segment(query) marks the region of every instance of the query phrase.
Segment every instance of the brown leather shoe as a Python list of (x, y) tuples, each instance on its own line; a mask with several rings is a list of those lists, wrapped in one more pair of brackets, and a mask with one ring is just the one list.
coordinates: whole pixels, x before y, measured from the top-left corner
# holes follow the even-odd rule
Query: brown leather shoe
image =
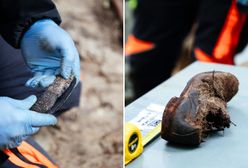
[(179, 97), (172, 97), (166, 106), (163, 116), (162, 123), (161, 137), (167, 141), (179, 144), (186, 145), (199, 145), (208, 134), (212, 132), (223, 130), (230, 127), (231, 122), (230, 117), (227, 112), (226, 103), (238, 92), (238, 88), (239, 84), (238, 79), (233, 75), (229, 73), (216, 71), (208, 72), (201, 73), (193, 77), (187, 84), (187, 85)]

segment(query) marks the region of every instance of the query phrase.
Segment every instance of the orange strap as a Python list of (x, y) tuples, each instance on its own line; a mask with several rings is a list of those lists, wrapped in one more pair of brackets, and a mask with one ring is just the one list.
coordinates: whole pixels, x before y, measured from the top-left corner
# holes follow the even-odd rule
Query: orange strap
[(155, 45), (151, 42), (146, 41), (138, 39), (133, 35), (129, 35), (128, 40), (125, 47), (125, 54), (126, 56), (139, 53), (142, 52), (148, 51), (154, 48)]
[[(18, 148), (17, 146), (17, 148), (21, 155), (25, 157), (28, 160), (33, 163), (43, 165), (49, 168), (58, 168), (58, 166), (54, 165), (49, 159), (36, 149), (32, 146), (26, 142), (24, 140)], [(10, 150), (7, 149), (3, 151), (9, 156), (8, 160), (15, 165), (20, 167), (27, 168), (39, 168), (39, 167), (33, 164), (27, 163), (22, 160), (15, 154)]]
[(217, 41), (213, 50), (213, 55), (216, 59), (218, 62), (223, 63), (229, 64), (233, 62), (233, 56), (235, 53), (236, 48), (238, 44), (241, 32), (246, 19), (246, 15), (238, 11), (237, 5), (235, 0), (233, 0), (225, 21), (223, 28)]
[[(206, 62), (215, 63), (220, 63), (219, 60), (215, 59), (217, 58), (212, 57), (199, 48), (195, 48), (194, 50), (195, 56), (198, 61)], [(233, 65), (234, 63), (233, 59), (228, 59), (230, 60), (226, 60), (225, 64), (228, 64)]]
[(40, 168), (34, 165), (32, 165), (23, 161), (20, 159), (13, 153), (9, 150), (8, 149), (3, 151), (9, 156), (8, 160), (15, 165), (20, 167), (27, 168)]
[(235, 51), (239, 42), (240, 34), (241, 32), (246, 19), (246, 15), (238, 11), (237, 5), (235, 0), (232, 0), (232, 3), (228, 12), (224, 25), (222, 29), (215, 45), (213, 49), (212, 56), (212, 57), (207, 54), (199, 48), (196, 48), (194, 51), (196, 58), (200, 61), (207, 62), (211, 62), (227, 64), (232, 64), (233, 66), (234, 62), (233, 57), (235, 53)]
[(45, 156), (32, 146), (26, 142), (24, 140), (21, 145), (18, 147), (17, 148), (22, 155), (30, 161), (34, 163), (35, 163), (47, 166), (49, 168), (57, 168), (59, 167), (55, 165)]
[(207, 54), (199, 48), (195, 48), (194, 51), (196, 59), (203, 62), (216, 62), (216, 60), (212, 57)]

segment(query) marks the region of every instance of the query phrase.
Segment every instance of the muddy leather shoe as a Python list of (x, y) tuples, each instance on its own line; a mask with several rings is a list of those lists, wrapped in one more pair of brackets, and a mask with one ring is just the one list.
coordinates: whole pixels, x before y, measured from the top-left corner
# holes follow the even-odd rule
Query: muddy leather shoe
[(71, 94), (76, 85), (76, 78), (73, 76), (72, 75), (69, 79), (65, 79), (61, 76), (56, 76), (56, 78), (54, 82), (44, 91), (44, 93), (39, 96), (36, 102), (31, 108), (31, 110), (42, 113), (46, 113), (58, 116), (60, 111), (59, 111), (62, 106), (67, 100)]
[(173, 143), (184, 145), (199, 145), (208, 134), (212, 132), (223, 130), (230, 127), (231, 121), (226, 108), (226, 104), (238, 91), (239, 82), (235, 76), (229, 73), (216, 71), (211, 72), (207, 72), (201, 73), (193, 77), (187, 84), (187, 85), (179, 97), (173, 97), (167, 104), (163, 115), (162, 124), (161, 137), (166, 140)]

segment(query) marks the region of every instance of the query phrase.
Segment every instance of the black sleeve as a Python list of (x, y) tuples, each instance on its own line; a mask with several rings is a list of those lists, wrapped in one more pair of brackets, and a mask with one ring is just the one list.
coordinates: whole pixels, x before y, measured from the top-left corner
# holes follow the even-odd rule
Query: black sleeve
[(248, 4), (242, 4), (238, 2), (237, 1), (237, 6), (240, 12), (244, 13), (248, 13)]
[(0, 33), (5, 40), (11, 45), (16, 48), (20, 48), (20, 41), (22, 37), (25, 32), (32, 24), (38, 20), (46, 18), (50, 18), (58, 24), (60, 24), (61, 20), (58, 12), (54, 3), (50, 0), (0, 0)]

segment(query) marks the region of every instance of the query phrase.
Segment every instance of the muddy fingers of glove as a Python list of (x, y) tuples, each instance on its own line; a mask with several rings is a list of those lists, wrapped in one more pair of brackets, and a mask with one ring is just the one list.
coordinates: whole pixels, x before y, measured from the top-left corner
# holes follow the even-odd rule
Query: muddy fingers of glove
[(170, 142), (185, 145), (199, 145), (203, 140), (209, 133), (218, 131), (223, 130), (230, 127), (231, 120), (226, 108), (226, 103), (232, 99), (232, 98), (238, 91), (239, 82), (235, 76), (229, 73), (216, 71), (211, 72), (207, 72), (201, 73), (193, 77), (187, 84), (187, 85), (179, 97), (174, 97), (170, 100), (166, 106), (163, 116), (162, 123), (162, 127), (161, 134), (162, 138)]

